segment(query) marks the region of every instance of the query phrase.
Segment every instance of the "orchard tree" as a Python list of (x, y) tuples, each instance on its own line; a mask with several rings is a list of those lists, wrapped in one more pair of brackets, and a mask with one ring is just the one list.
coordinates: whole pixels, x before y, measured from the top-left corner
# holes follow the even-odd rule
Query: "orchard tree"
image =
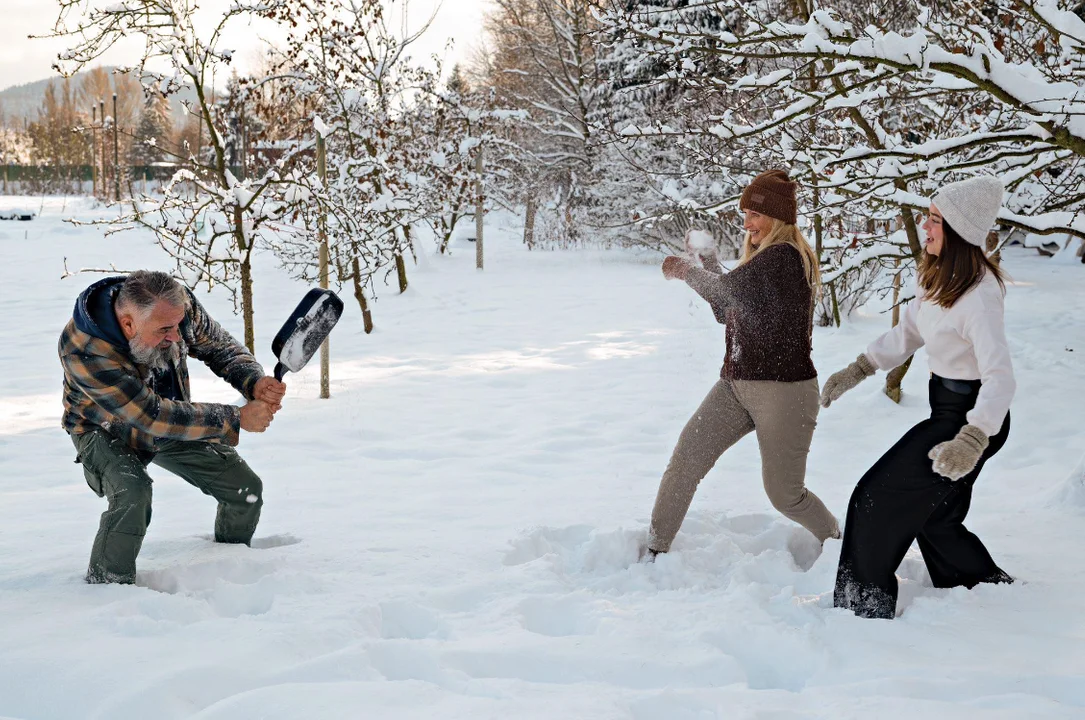
[[(233, 23), (274, 15), (286, 0), (234, 0), (217, 12), (199, 12), (195, 0), (60, 0), (60, 12), (52, 36), (68, 39), (72, 45), (60, 54), (56, 68), (68, 76), (91, 64), (123, 38), (139, 37), (145, 44), (141, 58), (131, 67), (118, 70), (136, 74), (147, 93), (167, 98), (188, 87), (196, 98), (185, 102), (186, 111), (200, 127), (197, 137), (206, 139), (206, 153), (190, 147), (179, 160), (184, 165), (163, 188), (162, 196), (139, 196), (124, 201), (129, 209), (111, 223), (111, 232), (137, 227), (150, 228), (189, 286), (226, 287), (243, 313), (245, 344), (255, 350), (252, 257), (274, 222), (292, 211), (293, 181), (273, 167), (256, 177), (238, 179), (228, 165), (225, 122), (211, 95), (215, 79), (228, 77), (233, 51), (223, 45), (223, 35)], [(282, 158), (278, 165), (285, 165), (290, 158)], [(306, 150), (300, 145), (293, 152)]]

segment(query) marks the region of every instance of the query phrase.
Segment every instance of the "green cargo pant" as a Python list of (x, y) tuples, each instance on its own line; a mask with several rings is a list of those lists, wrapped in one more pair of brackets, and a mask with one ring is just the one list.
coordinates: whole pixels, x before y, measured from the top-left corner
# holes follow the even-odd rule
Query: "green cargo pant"
[(263, 502), (261, 481), (231, 446), (203, 441), (163, 441), (154, 453), (138, 451), (103, 430), (96, 430), (72, 437), (88, 484), (95, 493), (108, 499), (108, 509), (102, 514), (99, 529), (92, 548), (87, 581), (129, 583), (135, 582), (136, 559), (151, 518), (152, 481), (146, 470), (147, 465), (152, 462), (170, 471), (217, 500), (219, 504), (214, 528), (215, 542), (248, 544), (255, 532)]

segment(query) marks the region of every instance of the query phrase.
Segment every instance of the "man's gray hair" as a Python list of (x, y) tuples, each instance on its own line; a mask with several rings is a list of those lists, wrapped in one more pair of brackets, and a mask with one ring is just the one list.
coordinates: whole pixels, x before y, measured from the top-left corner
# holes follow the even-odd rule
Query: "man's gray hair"
[(121, 286), (116, 299), (116, 307), (132, 309), (142, 317), (148, 316), (157, 302), (164, 301), (176, 307), (188, 309), (188, 295), (183, 286), (167, 273), (148, 270), (140, 270), (129, 274)]

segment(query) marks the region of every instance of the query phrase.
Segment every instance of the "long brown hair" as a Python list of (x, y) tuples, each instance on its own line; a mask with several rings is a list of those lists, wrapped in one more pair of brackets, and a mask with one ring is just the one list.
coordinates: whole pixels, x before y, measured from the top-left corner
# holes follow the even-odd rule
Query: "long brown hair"
[(770, 246), (783, 243), (793, 246), (799, 253), (801, 257), (806, 278), (815, 293), (820, 284), (820, 276), (819, 263), (815, 253), (797, 226), (772, 218), (773, 224), (766, 238), (757, 247), (752, 243), (748, 231), (745, 236), (742, 257), (738, 265), (742, 265), (753, 259), (756, 255)]
[(918, 278), (919, 284), (926, 292), (926, 299), (945, 308), (950, 308), (965, 294), (983, 279), (988, 272), (993, 274), (1004, 292), (1005, 286), (1004, 274), (987, 256), (983, 249), (966, 241), (943, 219), (943, 242), (940, 254), (935, 256), (925, 252), (920, 264)]

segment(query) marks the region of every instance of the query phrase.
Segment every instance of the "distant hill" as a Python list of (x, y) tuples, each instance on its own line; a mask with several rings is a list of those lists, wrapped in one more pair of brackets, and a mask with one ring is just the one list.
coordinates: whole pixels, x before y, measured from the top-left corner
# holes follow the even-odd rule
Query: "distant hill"
[[(63, 79), (59, 76), (10, 87), (0, 91), (0, 109), (2, 124), (11, 127), (21, 127), (24, 122), (35, 119), (43, 101), (46, 88), (50, 82), (58, 82)], [(171, 97), (171, 107), (175, 122), (180, 122), (184, 120), (182, 100), (195, 100), (195, 93), (190, 90), (185, 90)], [(73, 87), (78, 87), (82, 79), (83, 73), (78, 73), (72, 77)]]
[(4, 125), (12, 126), (21, 126), (24, 119), (32, 119), (40, 106), (49, 80), (42, 80), (36, 82), (10, 87), (0, 92), (0, 110), (3, 114)]

